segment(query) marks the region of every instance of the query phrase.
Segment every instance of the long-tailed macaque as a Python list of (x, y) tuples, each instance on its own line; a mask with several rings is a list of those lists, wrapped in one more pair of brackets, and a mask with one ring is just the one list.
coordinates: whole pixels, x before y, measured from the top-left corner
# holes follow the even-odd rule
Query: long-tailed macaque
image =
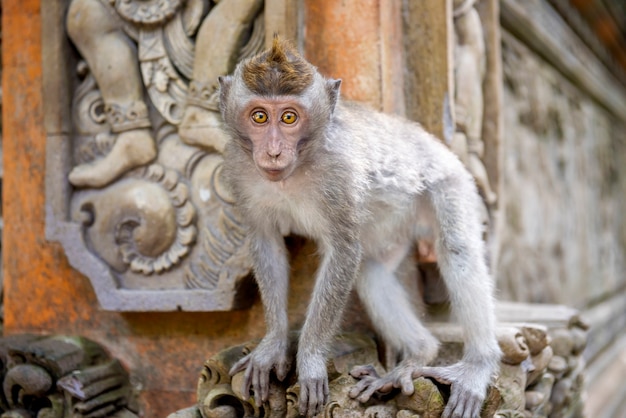
[[(225, 126), (232, 140), (226, 146), (223, 174), (250, 229), (254, 271), (264, 306), (268, 332), (255, 349), (231, 368), (231, 375), (245, 370), (243, 393), (253, 391), (256, 403), (268, 400), (270, 372), (282, 381), (289, 370), (287, 300), (289, 267), (283, 235), (287, 230), (316, 240), (322, 259), (300, 338), (296, 358), (300, 390), (299, 410), (304, 416), (319, 414), (328, 397), (326, 353), (340, 324), (342, 310), (354, 285), (378, 333), (398, 352), (400, 363), (385, 376), (379, 377), (366, 367), (355, 368), (351, 374), (360, 379), (349, 395), (364, 403), (375, 393), (399, 388), (406, 394), (414, 393), (413, 379), (425, 375), (451, 385), (451, 394), (443, 417), (478, 417), (491, 377), (497, 370), (501, 353), (496, 340), (492, 283), (486, 265), (478, 210), (480, 198), (472, 178), (459, 160), (443, 145), (418, 124), (343, 101), (339, 98), (340, 80), (326, 79), (287, 42), (275, 38), (272, 48), (239, 64), (233, 75), (220, 78), (220, 106)], [(420, 237), (420, 218), (433, 222), (439, 267), (450, 295), (451, 306), (465, 332), (465, 347), (462, 361), (447, 367), (427, 367), (437, 354), (438, 342), (421, 323), (394, 272)]]

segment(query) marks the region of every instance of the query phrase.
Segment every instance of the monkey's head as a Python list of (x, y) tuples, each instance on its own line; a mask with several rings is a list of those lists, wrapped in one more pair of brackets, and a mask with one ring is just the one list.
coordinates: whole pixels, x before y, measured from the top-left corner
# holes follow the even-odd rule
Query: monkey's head
[(249, 153), (261, 175), (271, 181), (281, 181), (290, 176), (306, 159), (308, 153), (323, 142), (324, 131), (329, 125), (339, 94), (341, 80), (327, 80), (289, 44), (275, 36), (271, 48), (239, 64), (232, 76), (220, 77), (220, 108), (225, 125), (235, 143)]

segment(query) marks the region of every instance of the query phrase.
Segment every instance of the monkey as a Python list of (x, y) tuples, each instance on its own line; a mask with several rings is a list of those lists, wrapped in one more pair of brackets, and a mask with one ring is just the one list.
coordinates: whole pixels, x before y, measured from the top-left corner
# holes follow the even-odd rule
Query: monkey
[[(495, 335), (493, 284), (486, 264), (479, 209), (480, 199), (474, 180), (458, 158), (442, 143), (416, 123), (340, 99), (340, 80), (325, 77), (287, 41), (275, 36), (272, 47), (238, 64), (233, 74), (219, 78), (220, 111), (229, 140), (225, 147), (222, 175), (249, 230), (253, 270), (264, 308), (266, 333), (256, 348), (233, 365), (229, 374), (244, 372), (243, 392), (260, 404), (268, 399), (271, 372), (284, 381), (293, 360), (288, 353), (287, 299), (289, 284), (289, 267), (284, 235), (289, 231), (315, 240), (321, 258), (295, 356), (300, 392), (298, 406), (301, 415), (313, 416), (321, 412), (329, 396), (326, 355), (340, 326), (341, 314), (354, 287), (378, 334), (398, 353), (398, 363), (386, 376), (378, 377), (371, 367), (355, 367), (350, 373), (358, 379), (348, 395), (365, 403), (375, 394), (397, 389), (408, 395), (414, 393), (413, 379), (426, 375), (451, 386), (451, 392), (443, 417), (478, 417), (490, 381), (497, 371), (501, 354)], [(439, 342), (420, 321), (395, 271), (419, 240), (424, 220), (433, 225), (439, 268), (449, 293), (451, 307), (464, 331), (464, 353), (459, 363), (438, 367), (427, 366), (436, 356)]]

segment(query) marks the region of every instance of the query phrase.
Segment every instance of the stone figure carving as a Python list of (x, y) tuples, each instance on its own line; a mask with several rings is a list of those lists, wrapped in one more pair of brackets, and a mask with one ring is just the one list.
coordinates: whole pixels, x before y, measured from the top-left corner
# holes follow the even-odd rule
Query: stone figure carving
[[(263, 0), (71, 0), (67, 15), (67, 33), (83, 59), (78, 66), (79, 84), (72, 99), (72, 156), (75, 164), (67, 177), (74, 188), (69, 198), (69, 216), (72, 223), (79, 225), (83, 249), (62, 239), (71, 262), (90, 277), (100, 301), (105, 308), (124, 310), (214, 310), (233, 309), (247, 302), (250, 269), (245, 227), (232, 209), (232, 200), (220, 181), (224, 136), (219, 128), (220, 118), (217, 106), (217, 77), (229, 73), (238, 60), (255, 53), (264, 45)], [(84, 265), (85, 251), (96, 256), (102, 267), (96, 269)], [(105, 283), (92, 273), (106, 277)]]
[(455, 109), (456, 129), (451, 146), (473, 175), (488, 205), (493, 205), (497, 199), (497, 194), (492, 188), (483, 160), (484, 155), (484, 143), (482, 139), (483, 112), (484, 108), (483, 93), (483, 84), (486, 68), (486, 57), (485, 44), (482, 25), (478, 11), (474, 7), (478, 0), (454, 0), (455, 56)]
[(93, 342), (81, 337), (41, 336), (23, 334), (14, 336), (0, 338), (0, 360), (3, 365), (1, 376), (2, 380), (3, 395), (0, 399), (0, 414), (4, 417), (31, 417), (62, 418), (71, 416), (78, 418), (92, 418), (99, 417), (138, 418), (140, 414), (136, 396), (130, 383), (128, 374), (117, 360), (110, 358), (103, 348)]

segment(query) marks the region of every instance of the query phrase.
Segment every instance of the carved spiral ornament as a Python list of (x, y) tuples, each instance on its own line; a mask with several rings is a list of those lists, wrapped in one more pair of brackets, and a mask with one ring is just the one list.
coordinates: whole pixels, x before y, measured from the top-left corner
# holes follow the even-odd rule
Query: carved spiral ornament
[[(175, 265), (188, 254), (197, 237), (197, 230), (194, 224), (196, 211), (189, 199), (189, 191), (187, 186), (179, 180), (179, 174), (175, 171), (158, 164), (153, 164), (144, 169), (139, 170), (141, 178), (148, 180), (161, 186), (167, 192), (175, 214), (175, 235), (170, 242), (165, 242), (161, 251), (152, 250), (153, 254), (141, 248), (141, 237), (137, 232), (140, 223), (133, 219), (125, 220), (118, 226), (116, 236), (124, 262), (128, 264), (132, 271), (145, 274), (159, 273), (169, 269)], [(145, 223), (157, 228), (165, 226), (158, 224), (159, 220), (144, 219)], [(145, 240), (154, 244), (154, 240), (149, 238)]]

